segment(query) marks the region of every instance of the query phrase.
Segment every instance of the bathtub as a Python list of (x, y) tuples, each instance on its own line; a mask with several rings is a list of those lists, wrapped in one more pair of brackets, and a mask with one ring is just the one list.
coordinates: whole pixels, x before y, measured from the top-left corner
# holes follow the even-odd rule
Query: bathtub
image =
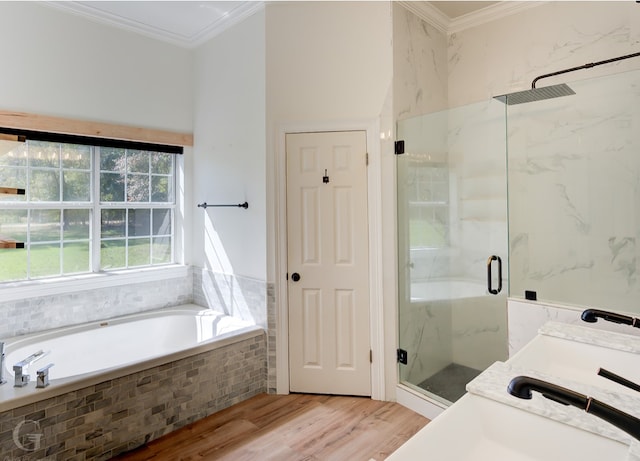
[[(7, 382), (0, 386), (0, 412), (130, 374), (224, 346), (265, 333), (262, 328), (215, 311), (191, 304), (121, 317), (113, 319), (5, 339), (5, 353), (4, 378)], [(13, 365), (39, 351), (43, 351), (42, 357), (27, 368), (31, 381), (26, 387), (18, 388), (14, 387)], [(54, 364), (49, 371), (50, 385), (42, 389), (36, 387), (36, 371), (50, 363)]]
[(489, 295), (488, 294), (486, 282), (469, 280), (447, 279), (449, 280), (434, 280), (422, 282), (413, 282), (410, 287), (411, 291), (411, 302), (436, 301), (454, 299), (477, 298)]

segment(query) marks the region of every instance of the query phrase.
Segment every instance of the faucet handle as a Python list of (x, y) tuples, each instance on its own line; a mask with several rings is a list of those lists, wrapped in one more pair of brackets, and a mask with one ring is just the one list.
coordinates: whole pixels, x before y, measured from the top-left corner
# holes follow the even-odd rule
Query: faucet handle
[(49, 370), (55, 363), (50, 363), (44, 367), (36, 371), (37, 375), (36, 382), (36, 388), (43, 388), (47, 387), (50, 383), (49, 382)]
[(24, 368), (21, 362), (13, 366), (14, 374), (14, 387), (23, 387), (27, 386), (30, 380), (30, 376), (27, 374), (23, 374)]

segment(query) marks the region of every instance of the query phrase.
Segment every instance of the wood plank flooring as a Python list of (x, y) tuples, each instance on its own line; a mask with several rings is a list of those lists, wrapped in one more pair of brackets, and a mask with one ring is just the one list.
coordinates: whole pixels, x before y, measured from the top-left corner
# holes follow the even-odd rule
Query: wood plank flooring
[(249, 461), (361, 461), (382, 460), (428, 423), (427, 419), (396, 403), (375, 401), (368, 398), (335, 396), (293, 394), (287, 395), (273, 395), (261, 394), (162, 437), (135, 451), (113, 458), (122, 461), (193, 461), (208, 460)]

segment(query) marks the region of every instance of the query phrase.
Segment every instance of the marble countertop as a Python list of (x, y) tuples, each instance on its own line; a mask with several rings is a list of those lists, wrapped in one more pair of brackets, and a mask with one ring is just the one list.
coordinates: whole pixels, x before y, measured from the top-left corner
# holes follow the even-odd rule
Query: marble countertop
[[(543, 380), (575, 391), (597, 399), (636, 417), (640, 417), (640, 393), (621, 393), (576, 381), (546, 374), (507, 362), (495, 362), (475, 379), (467, 384), (467, 392), (536, 414), (627, 444), (630, 448), (628, 461), (640, 461), (640, 443), (627, 433), (599, 418), (575, 407), (562, 405), (552, 401), (535, 392), (530, 400), (516, 398), (507, 392), (507, 387), (512, 378), (523, 375)], [(539, 330), (539, 334), (639, 354), (638, 360), (640, 365), (640, 337), (556, 322), (548, 322)]]
[(539, 334), (543, 335), (550, 336), (603, 347), (640, 354), (640, 337), (621, 333), (602, 330), (571, 324), (550, 321), (544, 324), (539, 330)]

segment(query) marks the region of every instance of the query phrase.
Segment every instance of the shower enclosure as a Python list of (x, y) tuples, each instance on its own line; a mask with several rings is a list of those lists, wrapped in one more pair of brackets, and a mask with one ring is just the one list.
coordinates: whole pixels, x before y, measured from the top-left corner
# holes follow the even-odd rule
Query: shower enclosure
[(397, 157), (399, 272), (399, 350), (401, 383), (447, 405), (464, 395), (466, 383), (495, 361), (507, 359), (506, 303), (507, 283), (507, 189), (505, 105), (495, 99), (486, 102), (403, 120), (397, 126), (398, 139), (404, 141), (404, 153)]
[[(516, 298), (534, 297), (543, 302), (622, 311), (633, 314), (640, 313), (640, 155), (640, 69), (606, 76), (565, 82), (571, 90), (551, 99), (534, 99), (512, 106), (504, 96), (485, 102), (401, 121), (397, 127), (398, 139), (404, 140), (405, 153), (397, 158), (399, 269), (399, 350), (401, 383), (447, 405), (463, 395), (466, 383), (494, 361), (507, 359), (506, 295)], [(498, 281), (501, 262), (502, 284)]]

